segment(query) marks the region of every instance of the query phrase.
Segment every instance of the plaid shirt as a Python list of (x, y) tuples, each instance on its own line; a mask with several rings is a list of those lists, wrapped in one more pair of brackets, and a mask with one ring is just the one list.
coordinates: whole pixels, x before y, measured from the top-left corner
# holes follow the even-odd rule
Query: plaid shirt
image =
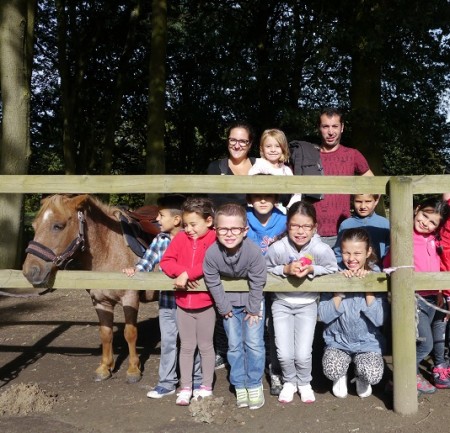
[[(152, 272), (159, 263), (171, 240), (169, 235), (163, 232), (156, 236), (149, 247), (145, 252), (143, 256), (136, 265), (136, 270), (140, 272)], [(174, 292), (166, 291), (161, 291), (159, 297), (159, 308), (176, 308)]]

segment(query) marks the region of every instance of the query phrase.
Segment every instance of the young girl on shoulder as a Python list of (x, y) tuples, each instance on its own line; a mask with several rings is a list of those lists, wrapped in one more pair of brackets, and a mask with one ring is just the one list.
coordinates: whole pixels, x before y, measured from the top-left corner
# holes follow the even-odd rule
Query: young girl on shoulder
[[(332, 392), (336, 397), (343, 398), (347, 397), (347, 374), (349, 366), (352, 360), (355, 365), (355, 375), (357, 395), (362, 398), (372, 395), (372, 385), (379, 383), (383, 376), (384, 366), (382, 352), (385, 342), (380, 328), (383, 324), (387, 310), (387, 301), (385, 295), (375, 295), (371, 292), (363, 293), (355, 293), (324, 293), (321, 298), (318, 311), (320, 320), (324, 322), (325, 328), (323, 334), (326, 345), (322, 361), (324, 375), (333, 382)], [(368, 232), (362, 228), (352, 228), (343, 231), (340, 245), (342, 253), (342, 263), (345, 268), (342, 272), (346, 278), (363, 278), (370, 272), (379, 269), (376, 265), (376, 257), (372, 250)]]
[[(212, 202), (204, 198), (188, 198), (182, 206), (182, 217), (184, 230), (174, 237), (161, 260), (160, 265), (165, 274), (174, 279), (175, 297), (177, 307), (177, 322), (181, 345), (179, 359), (181, 388), (175, 404), (184, 406), (189, 405), (191, 398), (212, 396), (212, 387), (215, 363), (215, 354), (213, 344), (213, 335), (216, 316), (211, 295), (207, 292), (190, 291), (198, 285), (197, 280), (203, 276), (202, 264), (207, 248), (215, 242), (216, 236), (213, 227), (213, 219), (214, 215)], [(201, 355), (202, 381), (201, 387), (197, 390), (192, 391), (192, 375), (195, 351), (197, 346)]]
[[(317, 306), (318, 292), (295, 292), (274, 292), (272, 307), (277, 353), (280, 362), (284, 384), (278, 398), (279, 402), (286, 403), (293, 401), (294, 394), (298, 391), (303, 402), (310, 403), (315, 402), (315, 396), (310, 384), (312, 377), (312, 347), (317, 319)], [(315, 210), (312, 204), (300, 201), (295, 203), (289, 208), (287, 216), (287, 235), (270, 246), (266, 255), (266, 262), (270, 273), (283, 277), (308, 278), (312, 279), (317, 276), (337, 272), (338, 268), (335, 256), (331, 248), (322, 241), (317, 233), (317, 222)]]
[[(413, 229), (413, 248), (414, 268), (416, 272), (440, 272), (440, 258), (437, 249), (437, 242), (436, 235), (448, 218), (450, 212), (450, 208), (446, 202), (432, 198), (424, 201), (416, 207), (414, 212)], [(432, 324), (436, 311), (432, 305), (443, 306), (443, 298), (442, 293), (438, 290), (434, 291), (418, 291), (417, 294), (421, 296), (427, 303), (420, 299), (417, 300), (417, 313), (418, 317), (417, 330), (418, 337), (416, 344), (417, 384), (417, 388), (418, 394), (433, 394), (437, 389), (419, 373), (419, 364), (433, 349), (434, 342)], [(439, 346), (434, 346), (434, 358), (444, 358), (444, 345), (440, 345), (441, 349), (441, 354), (436, 351)], [(390, 254), (388, 254), (383, 262), (384, 267), (390, 266)]]
[[(248, 173), (250, 175), (262, 174), (267, 175), (288, 175), (292, 177), (293, 173), (290, 167), (286, 165), (290, 155), (287, 139), (283, 131), (276, 129), (267, 129), (262, 133), (260, 141), (260, 152), (261, 158), (257, 158), (254, 164), (251, 168)], [(301, 200), (301, 194), (294, 194), (291, 198), (287, 206), (288, 208), (294, 203)]]

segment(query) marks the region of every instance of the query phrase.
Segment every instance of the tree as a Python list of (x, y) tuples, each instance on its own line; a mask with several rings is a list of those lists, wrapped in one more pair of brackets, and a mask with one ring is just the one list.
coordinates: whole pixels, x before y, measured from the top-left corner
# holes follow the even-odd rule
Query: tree
[[(149, 96), (148, 119), (148, 134), (146, 150), (146, 174), (165, 174), (165, 148), (164, 144), (165, 122), (166, 63), (167, 27), (167, 4), (166, 0), (152, 0), (152, 23), (151, 52), (149, 70)], [(155, 199), (154, 194), (147, 194), (146, 201), (150, 203)]]
[[(35, 10), (36, 4), (34, 0), (3, 0), (0, 10), (0, 83), (2, 101), (1, 145), (0, 152), (0, 173), (4, 175), (23, 174), (27, 173), (30, 150), (30, 137), (29, 133), (30, 117), (30, 86), (33, 49), (33, 37)], [(19, 266), (22, 253), (20, 249), (23, 196), (14, 194), (1, 194), (0, 221), (2, 228), (0, 232), (0, 264), (2, 268), (11, 268)]]

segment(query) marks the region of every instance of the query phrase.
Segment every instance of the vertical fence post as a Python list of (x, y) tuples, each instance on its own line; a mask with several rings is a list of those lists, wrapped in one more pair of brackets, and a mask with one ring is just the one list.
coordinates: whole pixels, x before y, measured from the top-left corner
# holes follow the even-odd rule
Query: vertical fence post
[[(393, 401), (394, 411), (402, 415), (408, 415), (416, 413), (418, 409), (416, 377), (416, 347), (415, 312), (415, 299), (412, 282), (414, 277), (413, 268), (409, 267), (399, 269), (391, 274), (390, 282), (392, 315), (392, 330), (393, 382), (394, 388)], [(393, 267), (402, 266), (413, 266), (413, 243), (412, 239), (413, 225), (413, 203), (412, 178), (404, 177), (391, 177), (390, 182), (390, 211), (391, 233), (391, 261)]]

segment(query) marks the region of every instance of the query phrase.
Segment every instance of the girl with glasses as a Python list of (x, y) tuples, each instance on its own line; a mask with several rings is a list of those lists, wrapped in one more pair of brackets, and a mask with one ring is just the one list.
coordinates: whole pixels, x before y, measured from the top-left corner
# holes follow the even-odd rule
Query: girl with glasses
[[(310, 384), (312, 377), (312, 349), (315, 327), (317, 320), (317, 308), (318, 292), (291, 292), (275, 292), (273, 296), (272, 311), (275, 334), (275, 343), (282, 372), (283, 386), (278, 398), (281, 403), (288, 403), (292, 401), (296, 392), (300, 394), (302, 402), (311, 403), (315, 401), (315, 396)], [(301, 279), (306, 277), (311, 279), (317, 276), (337, 272), (338, 268), (335, 256), (331, 248), (323, 242), (316, 233), (317, 227), (316, 213), (313, 205), (302, 201), (294, 203), (289, 209), (287, 216), (287, 235), (270, 246), (266, 255), (266, 264), (270, 273), (285, 278)]]

